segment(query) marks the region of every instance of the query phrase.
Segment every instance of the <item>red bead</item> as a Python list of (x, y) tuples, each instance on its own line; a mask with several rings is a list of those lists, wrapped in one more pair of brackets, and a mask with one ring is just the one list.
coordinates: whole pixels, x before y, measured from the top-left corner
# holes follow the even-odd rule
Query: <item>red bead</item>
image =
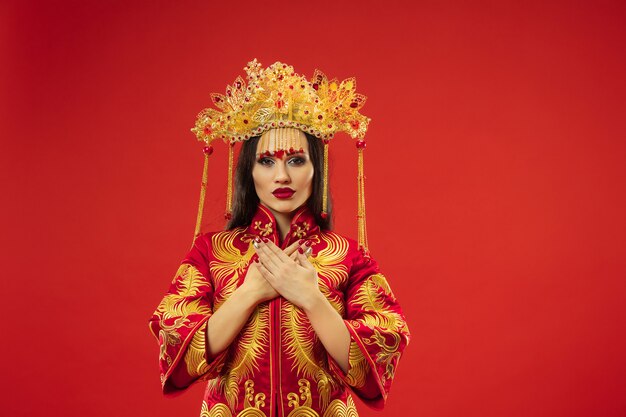
[(350, 105), (351, 108), (356, 108), (358, 105), (358, 103), (354, 102), (353, 101)]
[(356, 142), (356, 147), (359, 149), (364, 149), (366, 146), (366, 142), (364, 140), (360, 140)]
[(323, 143), (325, 144), (329, 144), (330, 142), (330, 140), (328, 139), (323, 139)]
[(224, 216), (226, 220), (230, 220), (232, 218), (232, 214), (230, 212), (226, 212)]
[(323, 212), (322, 211), (321, 216), (322, 219), (326, 219), (328, 216), (329, 215), (325, 212)]
[(213, 152), (213, 147), (211, 146), (207, 146), (203, 148), (203, 152), (207, 155), (211, 155)]

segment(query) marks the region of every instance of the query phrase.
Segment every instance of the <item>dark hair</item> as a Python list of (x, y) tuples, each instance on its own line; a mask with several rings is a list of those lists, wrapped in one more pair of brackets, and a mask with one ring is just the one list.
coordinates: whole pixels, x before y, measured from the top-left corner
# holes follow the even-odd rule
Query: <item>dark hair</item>
[[(233, 204), (232, 209), (232, 217), (226, 226), (226, 230), (231, 230), (237, 227), (245, 227), (249, 226), (260, 202), (256, 193), (252, 173), (253, 168), (256, 161), (256, 149), (260, 136), (255, 136), (243, 142), (239, 155), (235, 173)], [(311, 195), (306, 203), (315, 217), (316, 222), (321, 230), (330, 230), (332, 226), (332, 207), (330, 195), (330, 189), (328, 189), (327, 215), (325, 219), (321, 217), (323, 193), (323, 162), (324, 146), (322, 140), (305, 132), (309, 147), (309, 152), (314, 171)]]

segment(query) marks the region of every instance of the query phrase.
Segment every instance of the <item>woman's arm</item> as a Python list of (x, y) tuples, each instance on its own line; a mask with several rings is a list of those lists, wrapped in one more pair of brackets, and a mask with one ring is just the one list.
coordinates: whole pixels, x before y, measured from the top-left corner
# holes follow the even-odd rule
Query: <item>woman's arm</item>
[(309, 319), (314, 330), (328, 353), (337, 363), (345, 374), (348, 370), (349, 360), (350, 334), (345, 325), (343, 319), (321, 292), (317, 292), (306, 305), (302, 306)]
[(211, 358), (215, 357), (229, 346), (245, 324), (258, 303), (257, 298), (248, 288), (243, 285), (234, 291), (230, 297), (226, 299), (219, 309), (211, 316), (207, 322), (207, 355)]

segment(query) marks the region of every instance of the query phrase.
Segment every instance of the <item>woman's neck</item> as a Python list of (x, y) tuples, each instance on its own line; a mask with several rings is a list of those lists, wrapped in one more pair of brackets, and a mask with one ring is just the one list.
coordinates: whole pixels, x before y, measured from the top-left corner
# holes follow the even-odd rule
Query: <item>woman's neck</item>
[(268, 208), (275, 218), (277, 225), (278, 230), (277, 231), (280, 240), (281, 245), (289, 231), (294, 214), (295, 213), (283, 213), (277, 212), (269, 208)]

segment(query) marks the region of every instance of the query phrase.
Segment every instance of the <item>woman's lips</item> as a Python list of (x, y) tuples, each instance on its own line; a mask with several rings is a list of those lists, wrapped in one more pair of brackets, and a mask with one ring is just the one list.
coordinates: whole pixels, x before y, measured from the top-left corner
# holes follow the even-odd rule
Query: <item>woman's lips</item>
[(275, 190), (272, 194), (276, 197), (280, 199), (287, 199), (291, 197), (295, 192), (295, 191), (289, 188), (282, 188)]

